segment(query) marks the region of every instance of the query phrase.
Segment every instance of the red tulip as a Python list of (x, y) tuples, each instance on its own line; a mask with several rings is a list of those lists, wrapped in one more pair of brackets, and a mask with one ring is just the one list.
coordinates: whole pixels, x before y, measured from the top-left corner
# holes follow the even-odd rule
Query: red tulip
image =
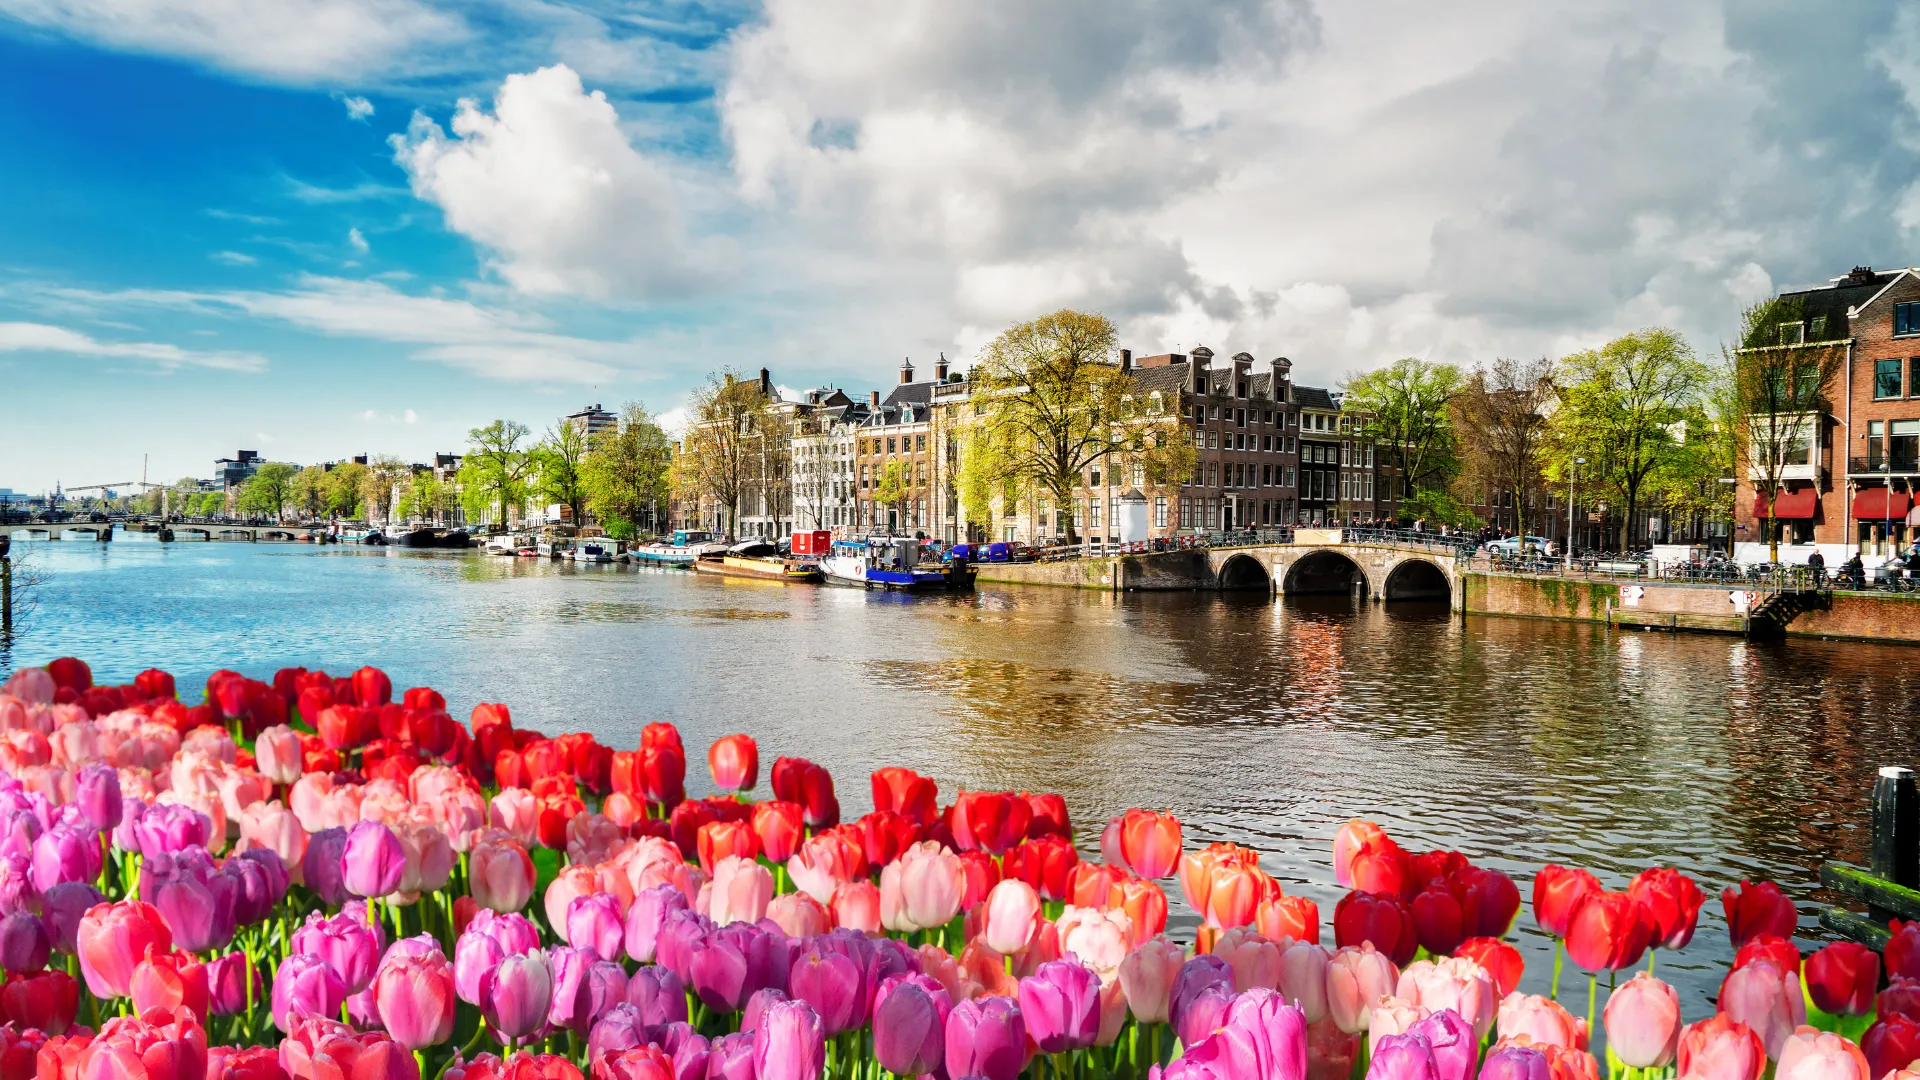
[(1554, 937), (1565, 938), (1574, 912), (1587, 894), (1602, 891), (1599, 881), (1588, 871), (1547, 864), (1537, 873), (1534, 880), (1533, 905), (1537, 924)]
[(392, 682), (384, 672), (370, 666), (366, 666), (353, 673), (352, 683), (358, 703), (364, 707), (376, 707), (388, 704), (392, 697)]
[(444, 711), (446, 707), (445, 697), (437, 691), (426, 687), (416, 687), (405, 690), (402, 696), (402, 706), (411, 709), (432, 709)]
[(1883, 951), (1886, 971), (1889, 978), (1897, 976), (1920, 978), (1920, 922), (1911, 922), (1894, 919), (1889, 921), (1890, 938)]
[(1172, 813), (1130, 809), (1121, 817), (1119, 842), (1122, 854), (1128, 866), (1140, 877), (1154, 879), (1166, 877), (1178, 867), (1182, 849), (1182, 825)]
[(805, 836), (802, 809), (797, 803), (774, 800), (755, 804), (750, 820), (750, 826), (758, 840), (761, 852), (771, 863), (784, 864), (795, 853)]
[(1397, 966), (1403, 966), (1413, 959), (1419, 944), (1416, 926), (1411, 910), (1396, 894), (1350, 891), (1336, 906), (1334, 916), (1336, 946), (1343, 948), (1370, 943)]
[(953, 832), (957, 845), (963, 850), (982, 850), (1001, 856), (1026, 837), (1032, 813), (1030, 804), (1020, 796), (1004, 793), (963, 791), (956, 797), (952, 813)]
[(770, 774), (771, 785), (776, 799), (794, 802), (802, 806), (804, 819), (809, 826), (816, 829), (830, 828), (839, 823), (840, 810), (830, 773), (824, 768), (804, 759), (781, 757), (776, 760)]
[(1651, 925), (1642, 906), (1625, 892), (1601, 891), (1588, 893), (1573, 914), (1565, 937), (1569, 957), (1589, 971), (1617, 970), (1631, 966), (1644, 954), (1651, 940)]
[(1069, 876), (1079, 860), (1077, 852), (1069, 841), (1052, 835), (1025, 841), (1006, 853), (1004, 860), (1004, 875), (1022, 880), (1037, 890), (1045, 899), (1059, 901), (1069, 898)]
[(1774, 882), (1753, 884), (1743, 879), (1738, 889), (1729, 887), (1722, 891), (1723, 905), (1733, 945), (1737, 948), (1753, 937), (1763, 933), (1790, 939), (1797, 929), (1797, 909)]
[(1769, 960), (1785, 971), (1799, 972), (1801, 965), (1801, 953), (1790, 941), (1770, 934), (1763, 934), (1751, 938), (1739, 948), (1731, 968), (1735, 970), (1761, 959)]
[(698, 830), (696, 842), (697, 855), (702, 868), (711, 874), (720, 861), (728, 857), (737, 855), (750, 860), (757, 855), (757, 839), (751, 827), (745, 823), (714, 821), (704, 825)]
[(865, 857), (870, 866), (881, 867), (898, 859), (904, 851), (918, 840), (918, 828), (912, 819), (892, 811), (876, 811), (863, 817), (854, 823), (859, 832)]
[[(559, 776), (571, 777), (572, 763), (566, 745), (557, 740), (541, 739), (524, 748), (521, 752), (530, 781)], [(524, 786), (532, 786), (531, 782)]]
[(1469, 936), (1470, 928), (1465, 925), (1465, 916), (1458, 898), (1440, 881), (1435, 881), (1414, 897), (1410, 909), (1419, 944), (1434, 956), (1448, 956), (1454, 954), (1462, 942)]
[(142, 901), (124, 901), (119, 903), (96, 905), (81, 918), (76, 933), (78, 959), (89, 989), (96, 998), (127, 997), (134, 968), (150, 946), (161, 953), (172, 949), (172, 934), (157, 908)]
[(1461, 899), (1464, 926), (1469, 937), (1503, 937), (1511, 928), (1521, 905), (1521, 898), (1517, 887), (1509, 877), (1500, 871), (1469, 866), (1453, 876), (1455, 893)]
[(175, 681), (171, 673), (155, 668), (151, 668), (136, 675), (134, 685), (143, 698), (150, 699), (164, 699), (171, 700), (177, 697)]
[(1071, 830), (1066, 803), (1062, 796), (1052, 793), (1031, 793), (1022, 791), (1018, 794), (1029, 803), (1030, 815), (1027, 837), (1055, 836), (1071, 840)]
[(1262, 900), (1256, 907), (1254, 925), (1261, 935), (1276, 942), (1287, 939), (1318, 944), (1320, 939), (1319, 917), (1316, 903), (1309, 898), (1283, 895)]
[(1876, 1011), (1881, 1018), (1898, 1015), (1920, 1023), (1920, 980), (1903, 976), (1893, 976), (1886, 989), (1880, 991), (1876, 1001)]
[(1471, 868), (1469, 860), (1459, 851), (1436, 850), (1407, 856), (1412, 882), (1417, 889), (1437, 878), (1450, 879)]
[(1367, 841), (1353, 856), (1349, 865), (1349, 872), (1356, 890), (1379, 893), (1391, 893), (1405, 897), (1409, 895), (1415, 884), (1411, 861), (1405, 852), (1390, 838), (1381, 833)]
[(79, 982), (65, 971), (54, 969), (29, 975), (12, 974), (0, 990), (0, 1010), (6, 1021), (21, 1029), (36, 1029), (55, 1036), (65, 1033), (75, 1020), (79, 1003)]
[(757, 744), (750, 736), (743, 734), (722, 736), (711, 745), (709, 753), (709, 767), (716, 787), (726, 791), (745, 791), (754, 788), (758, 777), (758, 763)]
[(1920, 1024), (1900, 1016), (1880, 1017), (1861, 1037), (1860, 1048), (1867, 1058), (1871, 1076), (1884, 1078), (1896, 1070), (1904, 1069), (1913, 1061), (1920, 1058)]
[(593, 740), (590, 736), (582, 735), (580, 741), (571, 747), (574, 777), (579, 784), (595, 794), (603, 796), (611, 792), (611, 772), (612, 752), (610, 748)]
[(51, 676), (56, 686), (60, 688), (84, 691), (92, 686), (92, 675), (89, 667), (85, 662), (73, 657), (62, 657), (51, 661), (44, 666), (44, 670)]
[(682, 751), (684, 757), (684, 746), (677, 728), (669, 722), (654, 722), (645, 726), (642, 731), (640, 746), (642, 750), (665, 746), (671, 746)]
[(681, 803), (685, 798), (684, 783), (686, 765), (683, 751), (677, 745), (663, 744), (652, 747), (643, 747), (638, 756), (637, 766), (638, 794), (648, 801), (670, 809)]
[(983, 852), (973, 851), (958, 853), (967, 879), (962, 901), (962, 909), (969, 912), (982, 902), (1003, 877), (1000, 865), (989, 855)]
[(870, 777), (873, 802), (876, 810), (888, 810), (902, 814), (924, 826), (937, 817), (937, 786), (934, 781), (903, 767), (888, 767), (873, 772)]
[(1463, 942), (1454, 955), (1472, 960), (1486, 970), (1494, 980), (1499, 998), (1503, 999), (1517, 989), (1525, 968), (1524, 958), (1516, 947), (1498, 939), (1489, 937), (1476, 937)]
[(1864, 1015), (1874, 1010), (1876, 990), (1879, 982), (1880, 956), (1864, 945), (1851, 941), (1836, 941), (1824, 947), (1806, 959), (1801, 978), (1814, 1005), (1828, 1014), (1852, 1016)]
[(1629, 884), (1627, 892), (1645, 908), (1653, 928), (1654, 947), (1676, 949), (1687, 946), (1696, 929), (1698, 913), (1704, 902), (1704, 895), (1691, 879), (1670, 868), (1654, 867), (1642, 871)]

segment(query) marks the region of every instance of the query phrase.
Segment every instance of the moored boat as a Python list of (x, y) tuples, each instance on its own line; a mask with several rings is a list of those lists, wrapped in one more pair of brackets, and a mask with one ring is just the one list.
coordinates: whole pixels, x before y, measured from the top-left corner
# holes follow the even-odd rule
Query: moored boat
[(737, 544), (720, 553), (703, 555), (694, 565), (696, 571), (783, 582), (818, 582), (823, 578), (818, 567), (810, 563), (781, 556), (778, 545), (762, 540), (753, 540)]
[(834, 541), (831, 551), (819, 564), (828, 584), (907, 592), (962, 591), (973, 589), (975, 573), (963, 558), (952, 558), (937, 562), (922, 562), (922, 547), (916, 539), (900, 537), (870, 537), (863, 540)]
[(679, 530), (673, 533), (669, 541), (640, 545), (632, 549), (630, 555), (637, 563), (689, 567), (703, 554), (724, 552), (727, 545), (708, 532), (695, 530)]
[(576, 562), (591, 563), (604, 563), (614, 561), (610, 543), (599, 540), (585, 540), (568, 549), (564, 557)]

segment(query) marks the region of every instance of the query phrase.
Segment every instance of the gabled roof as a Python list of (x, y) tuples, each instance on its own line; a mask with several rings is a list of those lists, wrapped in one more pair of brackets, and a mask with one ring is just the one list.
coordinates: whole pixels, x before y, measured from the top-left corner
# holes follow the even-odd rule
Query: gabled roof
[(1908, 276), (1920, 274), (1920, 270), (1912, 268), (1904, 268), (1898, 271), (1876, 275), (1876, 283), (1881, 282), (1868, 298), (1856, 304), (1846, 313), (1850, 316), (1856, 314), (1875, 302), (1898, 282)]
[(1336, 411), (1338, 407), (1328, 389), (1295, 385), (1293, 394), (1294, 400), (1301, 408), (1331, 411)]

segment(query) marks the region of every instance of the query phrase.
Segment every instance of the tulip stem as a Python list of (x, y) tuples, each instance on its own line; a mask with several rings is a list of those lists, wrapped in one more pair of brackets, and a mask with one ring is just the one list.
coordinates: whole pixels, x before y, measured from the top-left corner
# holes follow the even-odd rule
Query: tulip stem
[(1653, 949), (1649, 949), (1648, 956), (1647, 974), (1652, 975), (1654, 971), (1657, 957), (1657, 948)]
[(1554, 959), (1550, 999), (1557, 1002), (1557, 998), (1563, 959), (1563, 949), (1564, 943), (1561, 938), (1555, 937), (1555, 944)]
[(1590, 1033), (1594, 1030), (1595, 1007), (1597, 996), (1597, 971), (1589, 975), (1589, 996), (1587, 1012), (1587, 1028)]
[(414, 1050), (414, 1056), (416, 1060), (418, 1073), (424, 1077), (427, 1069), (425, 1055), (423, 1048)]

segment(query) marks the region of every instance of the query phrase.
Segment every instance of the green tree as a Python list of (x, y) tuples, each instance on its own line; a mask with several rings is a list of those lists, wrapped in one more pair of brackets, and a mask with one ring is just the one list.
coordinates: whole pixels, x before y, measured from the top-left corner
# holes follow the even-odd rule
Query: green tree
[(392, 520), (397, 487), (411, 476), (411, 469), (404, 461), (391, 455), (377, 455), (371, 458), (362, 479), (362, 496), (369, 520), (388, 522)]
[(689, 426), (672, 461), (671, 482), (674, 493), (684, 503), (695, 508), (708, 504), (723, 512), (719, 530), (731, 535), (738, 523), (743, 495), (778, 482), (782, 478), (772, 475), (790, 437), (790, 427), (774, 400), (757, 380), (744, 379), (729, 371), (709, 378), (693, 395)]
[(325, 512), (328, 500), (328, 483), (326, 470), (317, 464), (301, 469), (290, 482), (289, 500), (303, 518), (310, 520), (318, 518)]
[(424, 470), (413, 474), (402, 488), (400, 499), (396, 502), (395, 514), (404, 519), (423, 519), (431, 523), (439, 523), (448, 507), (450, 495), (449, 487), (432, 470)]
[(1173, 415), (1151, 409), (1135, 396), (1133, 380), (1115, 362), (1117, 334), (1112, 323), (1103, 315), (1064, 310), (1006, 329), (990, 344), (971, 374), (972, 398), (978, 408), (962, 458), (963, 484), (970, 500), (1023, 489), (1035, 489), (1049, 496), (1063, 517), (1070, 543), (1077, 537), (1073, 495), (1089, 468), (1103, 464), (1110, 468), (1140, 465), (1150, 486), (1191, 472), (1195, 455)]
[(610, 534), (622, 540), (637, 534), (641, 528), (658, 531), (659, 505), (670, 496), (669, 474), (672, 463), (672, 445), (668, 437), (640, 403), (627, 403), (619, 427), (597, 437), (580, 468), (589, 506)]
[(1651, 476), (1662, 465), (1671, 448), (1684, 436), (1684, 423), (1710, 374), (1678, 332), (1665, 328), (1651, 328), (1621, 337), (1598, 349), (1572, 354), (1560, 362), (1558, 407), (1553, 411), (1550, 427), (1556, 447), (1548, 472), (1563, 483), (1572, 458), (1585, 457), (1602, 490), (1616, 497), (1624, 510), (1620, 540), (1624, 547)]
[(258, 467), (253, 476), (244, 483), (237, 494), (236, 503), (239, 510), (246, 514), (269, 515), (278, 520), (290, 497), (292, 482), (298, 471), (294, 465), (282, 462), (267, 462)]
[(524, 443), (529, 433), (527, 426), (514, 421), (499, 419), (483, 427), (469, 430), (469, 449), (463, 458), (459, 476), (464, 500), (470, 513), (483, 520), (490, 510), (498, 510), (496, 529), (505, 530), (508, 519), (508, 506), (523, 504), (528, 492), (528, 481), (533, 465)]
[(576, 527), (584, 524), (584, 512), (588, 499), (583, 473), (583, 463), (590, 450), (584, 431), (575, 425), (564, 420), (556, 427), (550, 428), (546, 438), (532, 449), (534, 492), (544, 503), (566, 505)]
[[(1845, 341), (1833, 339), (1839, 328), (1816, 335), (1806, 334), (1802, 298), (1788, 295), (1763, 301), (1743, 311), (1738, 348), (1723, 350), (1728, 373), (1733, 460), (1727, 463), (1729, 472), (1743, 465), (1764, 509), (1770, 561), (1778, 562), (1779, 527), (1775, 504), (1792, 470), (1810, 465), (1832, 407), (1826, 391), (1838, 378), (1845, 361)], [(1793, 327), (1794, 333), (1782, 334), (1782, 327)]]
[(900, 514), (907, 499), (910, 485), (906, 471), (898, 461), (889, 461), (875, 480), (872, 495), (875, 501)]
[(346, 462), (335, 466), (326, 472), (326, 509), (330, 516), (336, 518), (353, 518), (361, 516), (368, 467), (357, 462)]
[(1443, 488), (1454, 467), (1454, 436), (1448, 405), (1463, 383), (1460, 371), (1450, 364), (1407, 358), (1348, 380), (1342, 406), (1368, 415), (1361, 434), (1373, 443), (1384, 464), (1399, 469), (1411, 492)]

